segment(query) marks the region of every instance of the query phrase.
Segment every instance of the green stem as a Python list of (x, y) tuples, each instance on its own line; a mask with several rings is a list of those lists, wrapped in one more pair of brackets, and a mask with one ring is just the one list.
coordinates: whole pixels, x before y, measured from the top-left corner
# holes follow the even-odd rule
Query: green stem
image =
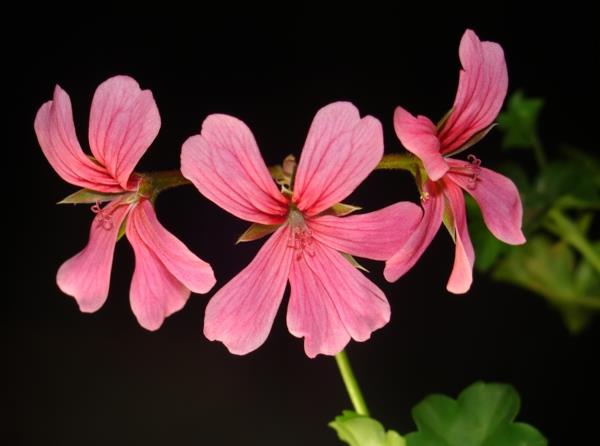
[(170, 170), (168, 171), (163, 171), (138, 174), (142, 179), (142, 183), (139, 190), (141, 194), (150, 198), (153, 203), (161, 192), (168, 189), (185, 185), (191, 184), (191, 182), (185, 178), (183, 176), (179, 170)]
[(397, 170), (407, 170), (415, 175), (419, 168), (420, 161), (413, 155), (406, 153), (401, 154), (397, 153), (383, 155), (382, 159), (376, 167), (376, 169)]
[(549, 220), (545, 227), (556, 235), (562, 238), (563, 240), (574, 248), (600, 273), (600, 256), (583, 235), (575, 223), (574, 223), (558, 209), (554, 208), (549, 211), (547, 215)]
[(362, 415), (369, 416), (368, 409), (361, 391), (355, 376), (352, 370), (347, 354), (343, 350), (335, 356), (338, 367), (351, 401), (357, 414)]

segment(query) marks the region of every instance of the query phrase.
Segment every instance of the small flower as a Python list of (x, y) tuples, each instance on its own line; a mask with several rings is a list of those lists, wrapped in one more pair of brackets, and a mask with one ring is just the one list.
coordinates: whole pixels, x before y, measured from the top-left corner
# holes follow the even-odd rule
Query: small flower
[(340, 217), (328, 210), (349, 195), (375, 167), (383, 155), (383, 136), (380, 122), (369, 115), (361, 119), (358, 111), (351, 103), (337, 102), (322, 108), (315, 116), (295, 172), (291, 191), (283, 186), (279, 191), (263, 161), (252, 133), (242, 121), (227, 115), (211, 115), (204, 121), (201, 134), (191, 137), (184, 143), (182, 153), (182, 173), (209, 199), (239, 218), (270, 227), (273, 233), (250, 264), (213, 296), (206, 309), (204, 333), (211, 340), (220, 340), (233, 354), (245, 354), (256, 349), (266, 340), (289, 279), (291, 291), (286, 324), (293, 335), (305, 338), (305, 351), (310, 358), (320, 354), (336, 355), (352, 339), (363, 341), (390, 320), (390, 307), (383, 292), (354, 267), (342, 253), (380, 260), (388, 259), (421, 218), (420, 208), (412, 203), (398, 203), (372, 213)]
[[(206, 294), (216, 282), (209, 264), (196, 257), (184, 244), (165, 229), (158, 221), (147, 190), (148, 185), (143, 178), (133, 172), (134, 167), (155, 138), (160, 128), (160, 116), (151, 92), (140, 88), (134, 79), (124, 76), (116, 76), (105, 81), (96, 89), (91, 108), (89, 130), (89, 142), (94, 158), (84, 155), (76, 136), (69, 95), (57, 85), (52, 100), (42, 105), (36, 116), (34, 126), (42, 151), (56, 172), (67, 182), (86, 189), (77, 193), (96, 201), (91, 210), (96, 214), (91, 226), (89, 241), (84, 250), (65, 262), (58, 271), (57, 284), (63, 292), (75, 298), (82, 312), (96, 312), (104, 303), (108, 295), (114, 249), (120, 232), (124, 231), (135, 252), (136, 264), (130, 291), (130, 304), (141, 326), (150, 330), (158, 329), (165, 318), (185, 305), (191, 291)], [(109, 203), (102, 208), (100, 201)]]
[(394, 124), (397, 135), (404, 146), (422, 161), (425, 172), (418, 178), (424, 215), (419, 227), (396, 254), (386, 262), (385, 277), (390, 281), (395, 281), (412, 267), (430, 243), (444, 220), (456, 244), (455, 261), (447, 287), (449, 292), (462, 293), (468, 291), (472, 282), (472, 273), (474, 254), (467, 227), (463, 189), (471, 194), (480, 206), (486, 226), (499, 239), (510, 244), (521, 244), (526, 242), (521, 230), (522, 216), (522, 206), (518, 191), (511, 180), (493, 171), (481, 166), (481, 161), (472, 154), (467, 157), (468, 161), (455, 160), (449, 157), (468, 148), (486, 134), (500, 110), (507, 92), (508, 78), (506, 65), (502, 48), (494, 42), (481, 42), (473, 31), (467, 30), (463, 36), (459, 50), (460, 59), (463, 67), (453, 107), (438, 129), (426, 116), (415, 117), (401, 107), (395, 109)]

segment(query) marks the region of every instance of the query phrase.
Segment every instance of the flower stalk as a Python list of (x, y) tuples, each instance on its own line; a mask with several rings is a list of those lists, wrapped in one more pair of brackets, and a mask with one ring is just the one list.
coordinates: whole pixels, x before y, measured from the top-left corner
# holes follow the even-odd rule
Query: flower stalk
[(369, 416), (369, 412), (361, 390), (354, 374), (346, 352), (343, 350), (335, 356), (336, 361), (345, 386), (355, 410), (357, 414), (367, 416)]

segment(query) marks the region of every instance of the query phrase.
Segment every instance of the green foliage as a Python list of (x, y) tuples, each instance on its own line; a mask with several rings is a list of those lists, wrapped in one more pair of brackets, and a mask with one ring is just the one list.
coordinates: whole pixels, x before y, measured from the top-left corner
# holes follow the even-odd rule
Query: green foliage
[(338, 433), (338, 438), (351, 446), (406, 446), (406, 442), (397, 432), (390, 430), (386, 432), (381, 423), (367, 416), (355, 414), (356, 412), (345, 410), (341, 416), (336, 417), (334, 421), (328, 424)]
[(506, 111), (500, 114), (497, 120), (500, 127), (504, 134), (503, 143), (503, 147), (508, 148), (528, 148), (538, 143), (537, 142), (536, 126), (540, 112), (544, 104), (544, 100), (540, 98), (526, 98), (522, 91), (517, 91), (509, 98)]
[(415, 406), (412, 412), (418, 431), (406, 435), (407, 446), (546, 446), (548, 441), (535, 428), (527, 424), (514, 422), (520, 407), (520, 400), (517, 392), (510, 385), (478, 382), (465, 389), (455, 400), (444, 395), (431, 395)]

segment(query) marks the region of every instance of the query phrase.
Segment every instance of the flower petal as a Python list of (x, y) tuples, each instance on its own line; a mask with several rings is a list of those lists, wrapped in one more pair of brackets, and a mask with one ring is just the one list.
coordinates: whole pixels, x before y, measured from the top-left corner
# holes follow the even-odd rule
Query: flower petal
[(135, 266), (130, 289), (130, 304), (133, 312), (141, 326), (152, 331), (157, 330), (162, 324), (165, 318), (184, 307), (190, 295), (190, 290), (183, 284), (166, 268), (157, 255), (144, 241), (137, 230), (136, 224), (129, 217), (126, 229), (127, 237), (135, 253)]
[(468, 231), (466, 216), (466, 209), (463, 192), (459, 187), (453, 184), (451, 180), (445, 181), (444, 193), (447, 199), (452, 213), (455, 233), (454, 238), (456, 246), (454, 264), (447, 286), (447, 291), (457, 294), (466, 293), (470, 288), (472, 281), (472, 273), (475, 257), (473, 248)]
[(299, 257), (294, 257), (290, 275), (291, 293), (287, 316), (288, 329), (295, 336), (305, 338), (305, 351), (310, 358), (320, 354), (334, 355), (340, 352), (351, 338), (357, 341), (366, 341), (373, 331), (384, 326), (390, 320), (390, 308), (384, 293), (345, 259), (341, 254), (321, 243), (313, 243), (314, 253), (304, 253)]
[(359, 111), (349, 102), (337, 102), (322, 108), (316, 115), (309, 131), (296, 172), (294, 184), (294, 201), (300, 210), (307, 215), (315, 215), (347, 197), (368, 175), (377, 165), (383, 155), (383, 131), (379, 121), (369, 115), (360, 120)]
[[(451, 171), (447, 176), (475, 198), (481, 209), (485, 223), (494, 236), (506, 243), (515, 245), (522, 244), (526, 241), (521, 229), (523, 211), (520, 196), (517, 188), (510, 179), (498, 173), (486, 168), (479, 168), (477, 181), (473, 184), (469, 176), (462, 175)], [(452, 165), (463, 171), (469, 168), (470, 164), (464, 161), (456, 160), (448, 160)]]
[(422, 217), (422, 210), (412, 202), (400, 202), (374, 212), (343, 217), (338, 217), (331, 215), (318, 216), (307, 221), (314, 238), (336, 250), (353, 255), (378, 260), (386, 260), (396, 253), (413, 232)]
[(253, 135), (249, 129), (242, 121), (227, 115), (214, 114), (207, 117), (203, 124), (201, 134), (190, 137), (183, 145), (181, 157), (181, 168), (183, 175), (193, 183), (203, 195), (224, 209), (238, 217), (248, 221), (265, 224), (275, 224), (282, 223), (287, 212), (286, 200), (276, 187), (261, 156)]
[(438, 139), (436, 126), (425, 116), (421, 116), (415, 117), (411, 114), (401, 107), (397, 107), (394, 114), (394, 127), (397, 135), (404, 147), (421, 159), (429, 177), (432, 181), (436, 181), (444, 175), (448, 170), (448, 165), (440, 153), (440, 143)]
[(263, 344), (269, 333), (282, 299), (289, 274), (291, 258), (294, 250), (289, 247), (289, 227), (286, 225), (277, 230), (265, 243), (250, 264), (215, 294), (207, 306), (205, 315), (204, 334), (210, 340), (218, 340), (224, 343), (231, 353), (241, 355), (251, 352)]
[(460, 73), (459, 85), (451, 114), (440, 132), (439, 138), (441, 142), (442, 153), (446, 154), (456, 151), (476, 133), (488, 127), (494, 120), (500, 111), (506, 95), (508, 86), (508, 77), (506, 64), (502, 47), (495, 42), (481, 42), (476, 34), (471, 30), (467, 30), (462, 37), (459, 50), (460, 59), (463, 69)]
[(388, 281), (393, 282), (397, 280), (413, 267), (438, 232), (442, 222), (444, 210), (444, 199), (438, 186), (432, 182), (428, 182), (423, 189), (427, 197), (422, 200), (423, 216), (420, 222), (411, 235), (404, 239), (404, 243), (386, 263), (384, 272), (384, 276)]
[(100, 84), (95, 93), (91, 107), (89, 129), (89, 141), (92, 152), (96, 158), (112, 175), (124, 189), (128, 189), (129, 178), (139, 160), (154, 140), (159, 131), (161, 123), (159, 112), (150, 90), (141, 90), (138, 83), (132, 78), (127, 76), (115, 76)]
[(96, 312), (104, 303), (108, 295), (112, 265), (113, 256), (119, 229), (130, 207), (118, 201), (114, 201), (109, 204), (98, 213), (91, 226), (89, 240), (87, 246), (79, 253), (62, 264), (57, 273), (57, 283), (62, 292), (75, 298), (82, 312)]
[(209, 291), (216, 282), (213, 271), (210, 265), (196, 256), (178, 239), (164, 228), (157, 219), (155, 211), (149, 200), (142, 199), (130, 214), (129, 221), (142, 241), (154, 254), (174, 277), (193, 292), (203, 294)]
[(67, 93), (57, 85), (54, 92), (53, 100), (43, 104), (38, 111), (34, 123), (35, 131), (40, 145), (44, 154), (55, 171), (66, 181), (74, 185), (100, 192), (110, 193), (123, 192), (116, 180), (109, 174), (105, 168), (95, 163), (86, 156), (82, 150), (76, 136), (70, 99)]

